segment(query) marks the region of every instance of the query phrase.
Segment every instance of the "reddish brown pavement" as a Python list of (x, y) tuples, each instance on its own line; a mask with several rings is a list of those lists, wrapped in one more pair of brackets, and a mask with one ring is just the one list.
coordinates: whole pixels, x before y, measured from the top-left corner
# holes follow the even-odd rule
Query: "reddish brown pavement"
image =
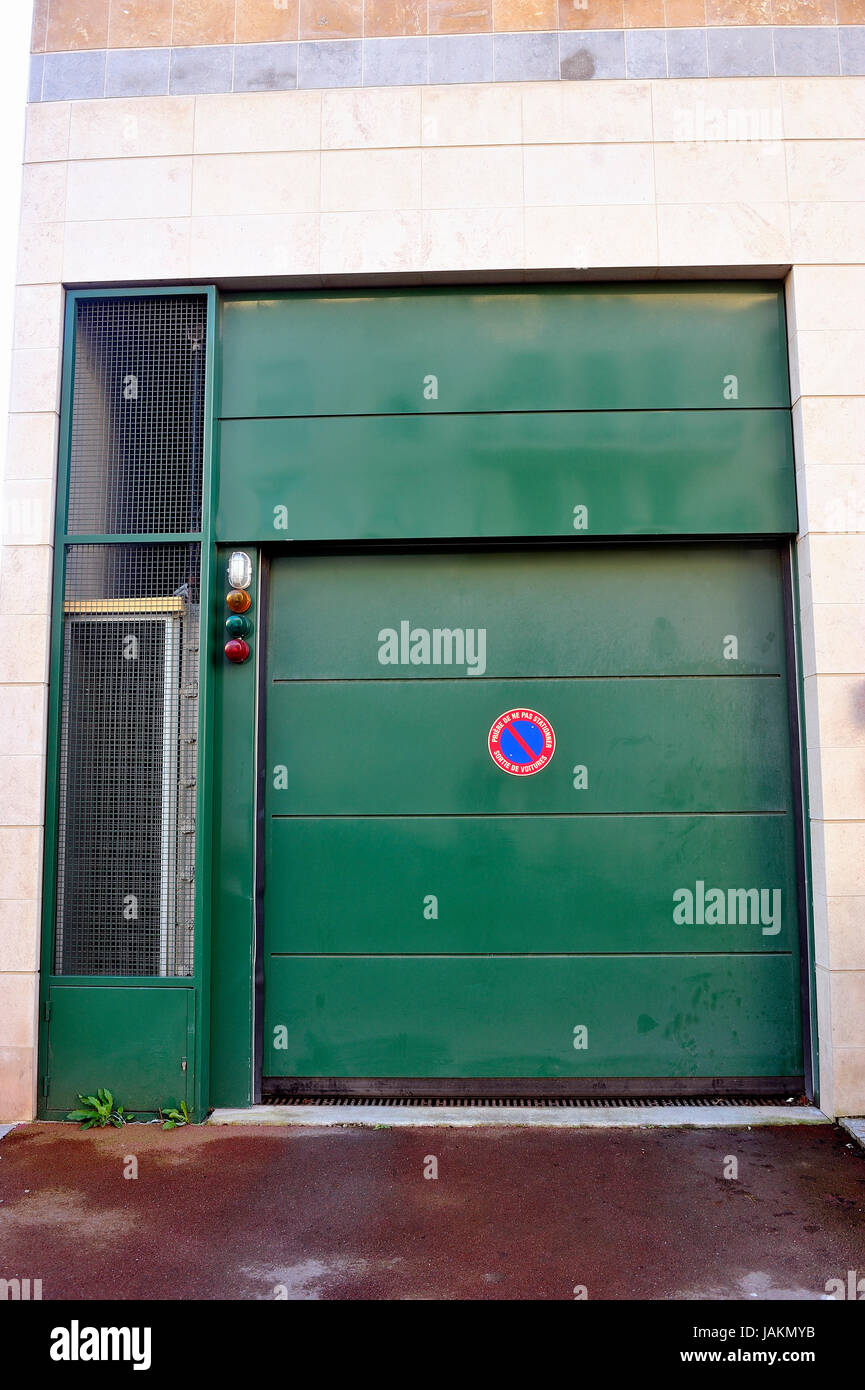
[[(584, 1286), (590, 1300), (820, 1300), (829, 1279), (865, 1272), (865, 1153), (832, 1127), (779, 1127), (744, 1130), (633, 1129), (610, 1131), (510, 1128), (317, 1128), (193, 1127), (164, 1133), (154, 1125), (83, 1133), (70, 1125), (38, 1124), (15, 1128), (0, 1141), (0, 1278), (42, 1278), (44, 1299), (360, 1299), (573, 1300), (575, 1286)], [(738, 1160), (738, 1180), (723, 1177), (730, 1156)]]

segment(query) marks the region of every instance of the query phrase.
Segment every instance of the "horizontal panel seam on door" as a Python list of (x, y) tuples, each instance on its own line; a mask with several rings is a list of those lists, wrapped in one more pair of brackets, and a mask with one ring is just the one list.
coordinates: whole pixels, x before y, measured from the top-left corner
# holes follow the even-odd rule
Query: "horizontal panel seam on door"
[(535, 681), (552, 682), (655, 680), (679, 681), (684, 680), (765, 679), (777, 680), (782, 678), (782, 672), (744, 672), (606, 675), (599, 676), (579, 675), (553, 676), (488, 675), (478, 677), (461, 675), (448, 677), (414, 676), (386, 677), (310, 677), (300, 676), (272, 677), (271, 681), (273, 685), (377, 683), (387, 685), (402, 683), (420, 684), (443, 683), (463, 683), (468, 679), (477, 683), (502, 681), (523, 682)]
[(740, 949), (731, 949), (724, 951), (700, 951), (696, 950), (666, 951), (544, 952), (507, 952), (497, 951), (475, 952), (357, 952), (300, 952), (272, 951), (268, 953), (271, 959), (348, 960), (422, 960), (497, 959), (532, 959), (543, 960), (562, 959), (607, 960), (611, 959), (652, 960), (692, 958), (728, 960), (733, 957), (775, 959), (794, 956), (794, 952), (788, 949), (776, 951), (747, 951)]
[(421, 417), (439, 419), (492, 416), (545, 415), (566, 415), (679, 414), (683, 413), (716, 414), (768, 413), (775, 412), (792, 415), (791, 405), (756, 405), (723, 407), (699, 406), (643, 406), (582, 408), (546, 407), (514, 409), (483, 409), (456, 411), (421, 410), (415, 411), (359, 411), (343, 413), (326, 412), (320, 413), (233, 415), (219, 416), (221, 422), (254, 422), (262, 420), (333, 420), (410, 418)]
[(784, 816), (790, 813), (786, 807), (773, 810), (754, 810), (670, 811), (621, 812), (617, 811), (561, 812), (453, 812), (331, 813), (271, 812), (271, 820), (329, 820), (420, 819), (516, 819), (567, 818), (584, 820), (594, 818), (615, 818), (678, 817), (693, 818), (739, 816), (750, 817)]

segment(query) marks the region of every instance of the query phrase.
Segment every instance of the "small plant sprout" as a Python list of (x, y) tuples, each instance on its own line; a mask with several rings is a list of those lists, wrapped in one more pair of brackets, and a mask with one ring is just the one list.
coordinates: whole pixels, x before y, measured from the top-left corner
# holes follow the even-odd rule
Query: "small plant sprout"
[(96, 1094), (86, 1096), (79, 1093), (78, 1098), (82, 1106), (66, 1115), (68, 1120), (80, 1122), (82, 1130), (97, 1127), (103, 1128), (109, 1125), (119, 1128), (136, 1118), (133, 1114), (127, 1114), (122, 1105), (117, 1104), (111, 1092), (104, 1088), (99, 1088)]
[(191, 1123), (191, 1117), (186, 1102), (181, 1102), (180, 1107), (174, 1107), (164, 1110), (160, 1107), (159, 1114), (163, 1130), (170, 1130), (176, 1127), (180, 1127)]

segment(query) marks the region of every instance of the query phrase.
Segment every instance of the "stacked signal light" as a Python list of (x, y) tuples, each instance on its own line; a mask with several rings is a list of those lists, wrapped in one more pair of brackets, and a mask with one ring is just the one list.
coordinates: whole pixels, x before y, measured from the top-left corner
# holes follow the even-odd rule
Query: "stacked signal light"
[(249, 556), (242, 552), (234, 552), (230, 558), (227, 574), (230, 588), (226, 596), (226, 605), (231, 612), (224, 625), (229, 638), (225, 645), (224, 650), (226, 658), (235, 665), (247, 661), (252, 651), (247, 640), (252, 630), (252, 625), (247, 613), (251, 606), (249, 588), (252, 578), (252, 563)]

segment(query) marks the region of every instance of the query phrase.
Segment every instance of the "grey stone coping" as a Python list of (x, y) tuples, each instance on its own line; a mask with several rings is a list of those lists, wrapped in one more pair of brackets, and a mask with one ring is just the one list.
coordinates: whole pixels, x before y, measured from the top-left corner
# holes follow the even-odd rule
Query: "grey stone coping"
[(840, 1126), (854, 1139), (863, 1150), (865, 1150), (865, 1117), (841, 1117), (839, 1121)]
[(527, 81), (720, 77), (865, 75), (865, 29), (865, 25), (610, 30), (355, 39), (207, 47), (94, 50), (32, 56), (29, 97), (33, 102), (106, 98), (348, 87)]
[(832, 1125), (832, 1121), (814, 1106), (737, 1105), (732, 1098), (729, 1105), (705, 1107), (685, 1105), (668, 1109), (651, 1105), (611, 1105), (603, 1108), (520, 1106), (375, 1105), (261, 1105), (244, 1108), (217, 1108), (208, 1116), (207, 1125), (226, 1125), (362, 1127), (422, 1127), (446, 1125), (450, 1127), (503, 1126), (612, 1129), (617, 1128), (744, 1128), (798, 1125)]

